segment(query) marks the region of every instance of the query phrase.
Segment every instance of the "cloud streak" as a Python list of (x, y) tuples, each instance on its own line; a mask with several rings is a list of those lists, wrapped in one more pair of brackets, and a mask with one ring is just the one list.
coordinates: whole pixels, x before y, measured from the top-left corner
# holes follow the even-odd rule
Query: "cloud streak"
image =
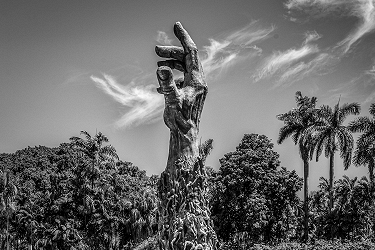
[(275, 30), (275, 26), (264, 28), (257, 26), (257, 21), (253, 21), (248, 25), (243, 28), (231, 32), (223, 37), (214, 39), (213, 38), (209, 39), (210, 45), (202, 47), (205, 54), (203, 57), (202, 64), (206, 75), (209, 75), (215, 72), (220, 72), (226, 69), (230, 66), (252, 57), (261, 54), (262, 50), (254, 44), (270, 37), (270, 34)]
[(290, 84), (314, 72), (329, 59), (329, 55), (325, 53), (319, 53), (320, 51), (317, 45), (311, 43), (321, 38), (321, 36), (315, 31), (305, 33), (305, 39), (300, 48), (294, 48), (284, 51), (277, 51), (265, 58), (262, 65), (258, 71), (254, 76), (254, 81), (256, 82), (269, 77), (276, 76), (279, 78), (274, 87), (281, 86), (284, 82), (288, 80)]
[(161, 31), (157, 31), (157, 35), (156, 40), (157, 42), (163, 45), (172, 45), (172, 39), (170, 39), (166, 33), (167, 32)]
[(305, 44), (305, 45), (309, 43), (317, 40), (321, 38), (321, 34), (320, 36), (316, 31), (307, 31), (305, 34), (305, 40), (303, 44)]
[(375, 81), (375, 65), (371, 67), (373, 68), (369, 70), (366, 70), (365, 73), (367, 75), (370, 75)]
[(360, 101), (361, 105), (366, 105), (375, 101), (375, 93), (374, 89), (375, 83), (375, 69), (374, 67), (371, 69), (362, 71), (361, 74), (355, 77), (351, 80), (347, 82), (341, 83), (337, 88), (329, 90), (330, 95), (328, 99), (336, 98), (340, 96), (347, 98), (354, 98)]
[(306, 62), (300, 62), (292, 66), (285, 71), (280, 77), (279, 81), (275, 84), (275, 88), (281, 85), (288, 86), (297, 81), (301, 80), (306, 77), (312, 74), (319, 72), (329, 71), (329, 67), (326, 66), (331, 64), (335, 61), (333, 56), (327, 53), (319, 53), (317, 56)]
[(347, 53), (353, 45), (357, 42), (364, 36), (369, 33), (374, 32), (375, 28), (375, 6), (374, 0), (290, 0), (285, 3), (285, 7), (290, 10), (295, 9), (304, 11), (308, 11), (312, 14), (317, 16), (317, 17), (334, 12), (338, 12), (342, 15), (354, 16), (358, 18), (359, 22), (353, 31), (352, 31), (341, 41), (337, 45), (343, 48), (343, 53)]
[[(282, 52), (279, 51), (270, 56), (266, 58), (263, 66), (256, 77), (255, 76), (255, 81), (258, 81), (263, 78), (274, 75), (283, 69), (284, 70), (289, 67), (294, 63), (299, 60), (307, 56), (318, 52), (319, 50), (317, 46), (307, 44), (298, 49), (290, 49), (286, 51)], [(298, 71), (296, 68), (296, 72)]]
[(126, 86), (121, 85), (111, 76), (103, 73), (103, 79), (92, 75), (90, 78), (97, 86), (119, 103), (124, 106), (131, 109), (119, 119), (115, 124), (118, 127), (125, 127), (136, 126), (142, 123), (150, 123), (162, 116), (161, 115), (163, 104), (163, 97), (154, 90), (155, 86), (151, 85), (143, 86), (134, 86), (134, 82), (132, 82)]
[(285, 51), (277, 51), (264, 59), (262, 64), (257, 73), (253, 75), (254, 82), (269, 78), (274, 77), (275, 81), (273, 87), (274, 88), (282, 86), (286, 87), (291, 85), (296, 82), (314, 74), (323, 75), (332, 71), (332, 66), (336, 64), (339, 61), (340, 57), (329, 52), (320, 50), (317, 45), (312, 43), (322, 38), (320, 37), (322, 36), (315, 31), (309, 31), (305, 33), (305, 39), (299, 48), (292, 48)]

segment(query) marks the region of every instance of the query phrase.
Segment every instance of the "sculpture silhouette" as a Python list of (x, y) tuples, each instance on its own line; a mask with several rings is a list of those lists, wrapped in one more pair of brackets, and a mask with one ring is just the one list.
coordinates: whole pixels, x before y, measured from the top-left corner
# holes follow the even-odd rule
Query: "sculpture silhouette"
[[(176, 249), (180, 250), (207, 249), (216, 249), (217, 239), (211, 220), (207, 201), (205, 195), (207, 187), (206, 175), (204, 165), (204, 156), (200, 154), (198, 137), (200, 117), (208, 90), (203, 71), (198, 55), (197, 47), (188, 33), (178, 21), (174, 26), (174, 33), (181, 43), (183, 47), (173, 46), (155, 46), (156, 54), (169, 60), (158, 61), (157, 77), (160, 87), (156, 90), (165, 97), (164, 122), (170, 131), (169, 154), (166, 169), (161, 175), (159, 183), (159, 196), (161, 200), (159, 224), (159, 243), (160, 249)], [(184, 73), (183, 79), (174, 80), (172, 69), (178, 70)]]

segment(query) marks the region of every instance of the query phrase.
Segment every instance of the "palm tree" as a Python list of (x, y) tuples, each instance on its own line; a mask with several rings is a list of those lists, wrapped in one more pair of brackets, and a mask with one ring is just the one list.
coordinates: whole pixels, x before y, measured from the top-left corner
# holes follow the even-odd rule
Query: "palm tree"
[(100, 168), (109, 163), (114, 163), (114, 160), (118, 160), (119, 158), (114, 147), (110, 145), (103, 146), (103, 143), (108, 143), (108, 138), (100, 132), (95, 134), (93, 138), (87, 131), (80, 131), (85, 137), (85, 139), (80, 138), (74, 136), (70, 138), (72, 145), (80, 151), (90, 159), (91, 172), (90, 174), (92, 189), (93, 187), (95, 178)]
[(374, 174), (375, 160), (374, 162), (375, 152), (375, 103), (372, 103), (369, 109), (369, 113), (373, 116), (371, 118), (367, 117), (360, 117), (351, 122), (348, 126), (351, 132), (359, 132), (363, 133), (357, 140), (357, 146), (354, 152), (353, 163), (357, 166), (364, 165), (368, 165), (370, 183), (374, 184)]
[(315, 119), (317, 97), (310, 98), (306, 96), (302, 96), (302, 92), (298, 91), (295, 96), (297, 105), (297, 107), (286, 113), (277, 116), (278, 119), (284, 122), (284, 126), (279, 130), (278, 144), (281, 144), (286, 138), (291, 137), (296, 145), (299, 144), (299, 151), (303, 162), (304, 182), (304, 239), (306, 243), (308, 240), (308, 187), (309, 165), (309, 152), (311, 147), (309, 137), (308, 128), (315, 124)]
[(11, 249), (10, 248), (9, 243), (9, 219), (11, 215), (16, 209), (15, 203), (14, 200), (16, 196), (18, 191), (16, 185), (13, 184), (11, 180), (10, 175), (8, 171), (2, 173), (2, 176), (0, 186), (0, 211), (6, 214), (6, 236), (7, 250)]
[(343, 124), (348, 115), (358, 115), (360, 112), (360, 105), (356, 103), (345, 104), (340, 107), (339, 104), (340, 100), (334, 107), (334, 109), (324, 104), (318, 111), (318, 122), (309, 129), (314, 141), (314, 147), (311, 153), (316, 152), (316, 160), (317, 162), (324, 148), (326, 157), (329, 158), (329, 188), (330, 192), (329, 194), (330, 198), (329, 207), (331, 211), (333, 207), (333, 191), (334, 169), (334, 158), (336, 151), (340, 151), (340, 156), (344, 161), (344, 166), (345, 170), (350, 166), (351, 162), (352, 152), (354, 144), (353, 136), (348, 127)]

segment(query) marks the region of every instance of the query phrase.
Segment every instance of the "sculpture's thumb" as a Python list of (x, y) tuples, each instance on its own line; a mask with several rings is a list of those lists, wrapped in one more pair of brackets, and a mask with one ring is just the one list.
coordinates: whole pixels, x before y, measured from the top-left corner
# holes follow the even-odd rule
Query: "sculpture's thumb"
[(157, 70), (157, 78), (160, 86), (161, 87), (157, 89), (159, 93), (163, 93), (162, 94), (171, 90), (175, 84), (173, 80), (173, 75), (172, 70), (168, 67), (164, 66), (160, 66)]

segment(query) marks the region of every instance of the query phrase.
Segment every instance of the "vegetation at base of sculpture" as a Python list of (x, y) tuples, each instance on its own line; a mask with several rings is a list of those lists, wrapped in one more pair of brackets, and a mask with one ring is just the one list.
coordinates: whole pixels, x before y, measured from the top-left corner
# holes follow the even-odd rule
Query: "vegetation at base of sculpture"
[[(0, 154), (0, 249), (78, 249), (143, 250), (158, 249), (158, 222), (159, 218), (157, 190), (158, 176), (147, 177), (145, 173), (129, 162), (98, 155), (106, 145), (102, 140), (105, 136), (89, 136), (86, 131), (79, 148), (74, 139), (55, 148), (50, 148), (42, 146), (26, 148), (10, 154)], [(218, 234), (220, 250), (255, 249), (303, 249), (304, 245), (301, 241), (304, 215), (303, 204), (295, 194), (301, 187), (301, 179), (291, 172), (279, 167), (278, 155), (267, 137), (263, 135), (250, 134), (244, 137), (235, 151), (227, 153), (222, 159), (219, 171), (205, 166), (205, 171), (208, 176), (206, 198), (209, 202), (215, 229)], [(336, 180), (333, 187), (333, 209), (329, 210), (329, 181), (322, 177), (318, 190), (311, 192), (309, 196), (309, 240), (307, 249), (323, 250), (328, 249), (375, 249), (375, 210), (374, 203), (375, 191), (373, 183), (366, 177), (358, 178), (344, 177)], [(200, 146), (200, 154), (205, 158), (212, 148), (212, 140), (208, 140)], [(234, 228), (234, 232), (226, 233), (223, 228)], [(91, 156), (96, 154), (98, 161), (93, 161)], [(229, 203), (235, 203), (238, 207)]]
[[(160, 201), (159, 235), (160, 249), (192, 250), (197, 249), (207, 250), (216, 249), (217, 239), (210, 216), (208, 202), (206, 198), (207, 186), (207, 176), (205, 172), (205, 145), (199, 146), (198, 136), (200, 117), (208, 90), (201, 64), (199, 60), (197, 47), (188, 33), (178, 21), (174, 26), (174, 33), (181, 43), (183, 47), (171, 46), (156, 46), (155, 51), (161, 57), (168, 58), (168, 60), (158, 62), (157, 77), (160, 87), (156, 90), (165, 97), (164, 121), (170, 131), (169, 154), (166, 169), (161, 175), (158, 190)], [(184, 73), (183, 79), (174, 80), (172, 69), (178, 70)]]

